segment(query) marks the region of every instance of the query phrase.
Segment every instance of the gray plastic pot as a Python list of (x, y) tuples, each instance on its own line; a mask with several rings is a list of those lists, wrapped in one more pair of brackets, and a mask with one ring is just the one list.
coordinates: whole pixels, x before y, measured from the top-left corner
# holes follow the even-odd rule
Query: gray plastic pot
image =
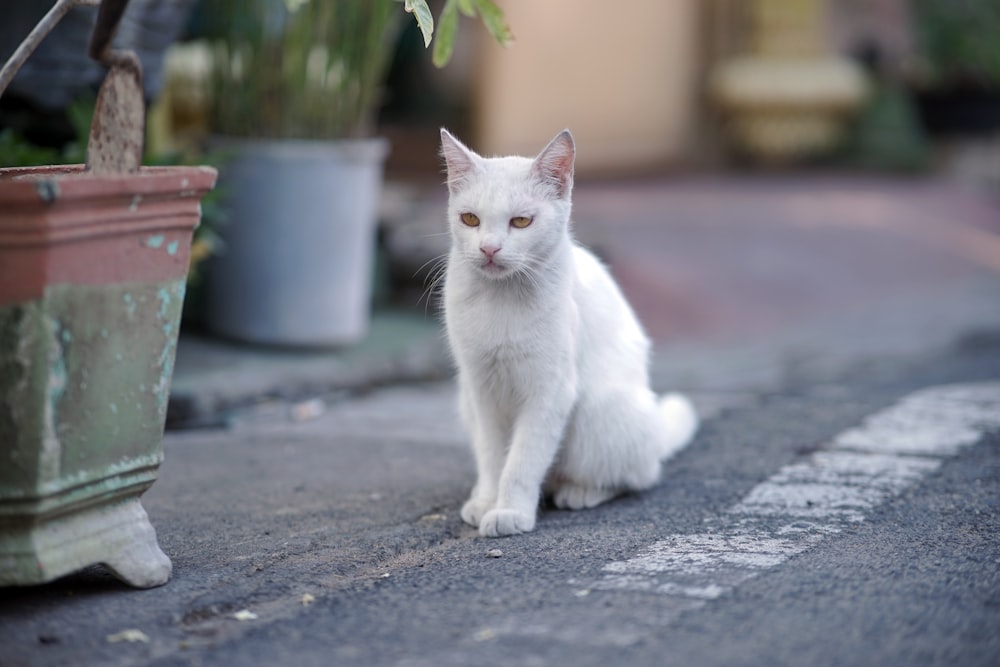
[(231, 156), (221, 170), (220, 183), (231, 217), (221, 231), (224, 246), (207, 271), (205, 323), (210, 332), (223, 337), (253, 343), (289, 346), (335, 346), (355, 343), (367, 334), (370, 316), (377, 211), (388, 144), (384, 139), (333, 141), (285, 140), (225, 140), (219, 145)]

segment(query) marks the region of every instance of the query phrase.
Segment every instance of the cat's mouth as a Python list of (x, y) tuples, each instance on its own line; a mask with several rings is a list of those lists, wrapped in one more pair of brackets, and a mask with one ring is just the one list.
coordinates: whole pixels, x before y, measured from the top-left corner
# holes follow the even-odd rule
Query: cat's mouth
[(509, 267), (492, 259), (486, 259), (481, 262), (479, 266), (480, 271), (488, 276), (497, 278), (506, 276), (510, 271)]

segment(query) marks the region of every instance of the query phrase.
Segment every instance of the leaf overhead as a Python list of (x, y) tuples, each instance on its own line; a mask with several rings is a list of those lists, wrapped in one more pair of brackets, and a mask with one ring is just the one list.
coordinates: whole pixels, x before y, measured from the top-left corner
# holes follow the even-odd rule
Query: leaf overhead
[(474, 0), (476, 4), (478, 11), (487, 29), (496, 41), (502, 46), (506, 47), (514, 42), (514, 36), (504, 18), (503, 11), (491, 0)]
[(476, 14), (475, 5), (475, 0), (458, 0), (458, 5), (459, 9), (463, 15), (469, 18), (474, 18)]
[(451, 60), (454, 50), (460, 15), (469, 18), (474, 18), (478, 15), (489, 33), (502, 46), (509, 46), (513, 41), (513, 35), (504, 18), (503, 10), (491, 0), (445, 0), (436, 25), (426, 0), (401, 0), (404, 4), (404, 10), (414, 15), (422, 34), (425, 47), (429, 47), (434, 42), (432, 61), (437, 68), (443, 67)]
[(459, 13), (457, 3), (453, 0), (449, 0), (445, 5), (439, 17), (437, 37), (435, 41), (432, 59), (435, 66), (440, 68), (445, 66), (449, 61), (454, 49), (455, 38), (457, 33)]
[(426, 0), (404, 0), (404, 10), (413, 14), (416, 20), (423, 37), (425, 48), (429, 46), (432, 40), (434, 29), (434, 21), (432, 13), (427, 4)]

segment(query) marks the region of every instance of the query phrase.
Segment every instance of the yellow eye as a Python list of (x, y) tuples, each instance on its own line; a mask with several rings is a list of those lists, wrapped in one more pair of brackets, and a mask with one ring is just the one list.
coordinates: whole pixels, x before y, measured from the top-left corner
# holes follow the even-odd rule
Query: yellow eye
[(480, 222), (479, 218), (474, 213), (466, 212), (462, 213), (460, 217), (462, 222), (466, 225), (470, 227), (475, 227), (479, 226)]
[(532, 217), (519, 216), (511, 218), (510, 223), (513, 227), (521, 229), (525, 228), (530, 225), (533, 221)]

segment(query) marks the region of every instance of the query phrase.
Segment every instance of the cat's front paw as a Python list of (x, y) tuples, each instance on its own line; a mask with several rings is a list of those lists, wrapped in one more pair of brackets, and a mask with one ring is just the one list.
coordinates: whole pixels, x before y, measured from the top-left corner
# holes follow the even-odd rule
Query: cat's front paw
[(576, 510), (594, 507), (614, 497), (616, 493), (606, 489), (570, 483), (565, 483), (559, 487), (553, 495), (553, 503), (560, 509)]
[(460, 511), (460, 515), (463, 521), (474, 527), (480, 527), (481, 518), (489, 511), (492, 504), (479, 498), (471, 497), (463, 506)]
[(480, 534), (485, 537), (499, 537), (519, 534), (532, 531), (535, 526), (535, 515), (512, 509), (493, 509), (484, 514), (479, 524)]

